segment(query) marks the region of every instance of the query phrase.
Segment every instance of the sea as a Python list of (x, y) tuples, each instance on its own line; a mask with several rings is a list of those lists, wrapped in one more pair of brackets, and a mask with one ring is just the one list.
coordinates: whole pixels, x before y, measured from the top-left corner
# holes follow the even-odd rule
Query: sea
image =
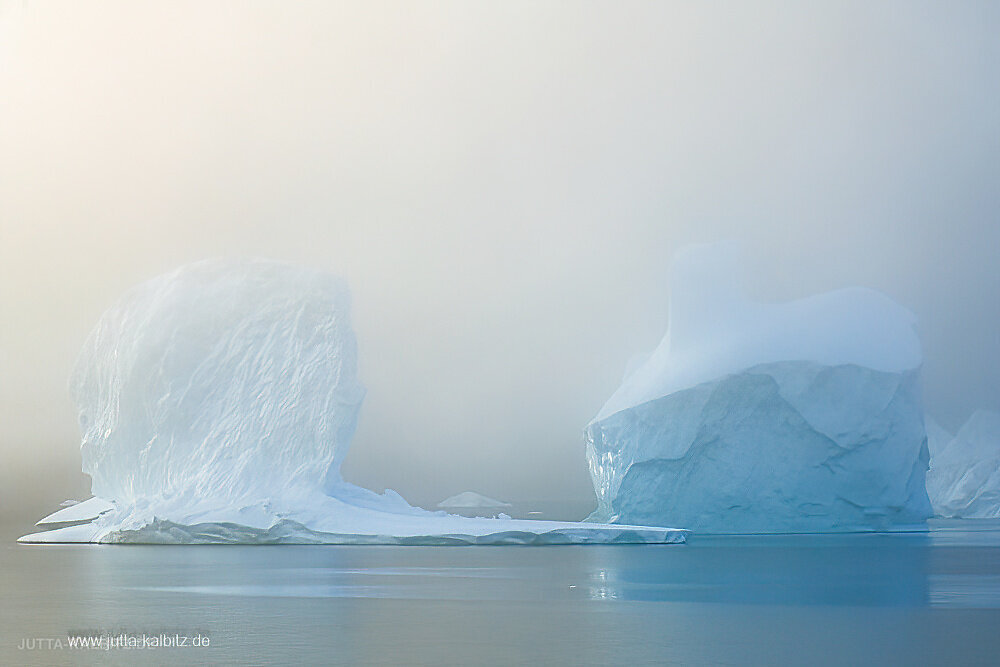
[(707, 536), (694, 534), (682, 545), (400, 547), (396, 546), (262, 546), (23, 545), (15, 543), (25, 526), (5, 526), (0, 534), (0, 664), (254, 665), (1000, 665), (1000, 520), (933, 521), (924, 533)]

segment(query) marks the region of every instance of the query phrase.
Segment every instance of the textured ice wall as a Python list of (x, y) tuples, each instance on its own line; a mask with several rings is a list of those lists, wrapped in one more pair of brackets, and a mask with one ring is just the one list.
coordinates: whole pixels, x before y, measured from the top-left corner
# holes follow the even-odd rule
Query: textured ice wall
[(933, 453), (930, 469), (927, 476), (927, 489), (936, 514), (940, 516), (962, 518), (1000, 518), (1000, 413), (980, 409), (972, 415), (953, 438)]
[(680, 253), (673, 267), (669, 332), (643, 365), (632, 372), (585, 430), (588, 461), (599, 502), (594, 521), (669, 523), (708, 532), (807, 531), (868, 529), (919, 523), (931, 513), (924, 484), (928, 458), (919, 390), (920, 349), (910, 313), (879, 293), (863, 289), (840, 290), (786, 303), (764, 304), (747, 300), (740, 291), (739, 250), (732, 244), (690, 247)]
[(920, 523), (931, 513), (923, 483), (927, 462), (916, 372), (884, 373), (852, 365), (827, 366), (806, 362), (780, 362), (758, 366), (624, 410), (586, 428), (588, 456), (600, 502), (594, 520), (642, 523), (670, 521), (703, 532), (771, 532), (879, 529)]
[(214, 499), (218, 505), (235, 505), (273, 496), (277, 489), (326, 490), (339, 483), (339, 467), (353, 435), (364, 390), (356, 375), (356, 344), (349, 318), (349, 294), (344, 282), (329, 274), (277, 262), (255, 259), (201, 261), (138, 285), (104, 314), (84, 346), (71, 379), (71, 392), (79, 408), (83, 470), (93, 478), (93, 494), (123, 506), (138, 502), (175, 501), (190, 507)]

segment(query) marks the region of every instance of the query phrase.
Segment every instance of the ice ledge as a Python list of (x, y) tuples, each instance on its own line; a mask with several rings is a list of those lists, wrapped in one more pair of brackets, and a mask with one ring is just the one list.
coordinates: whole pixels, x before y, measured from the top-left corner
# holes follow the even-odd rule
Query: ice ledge
[[(204, 523), (184, 525), (164, 520), (157, 520), (137, 530), (104, 531), (94, 524), (73, 526), (26, 535), (17, 541), (23, 544), (94, 543), (109, 544), (228, 544), (263, 545), (290, 544), (441, 546), (502, 545), (526, 545), (531, 546), (605, 544), (680, 544), (686, 541), (687, 530), (659, 527), (539, 521), (493, 519), (489, 520), (470, 520), (470, 532), (445, 532), (422, 535), (389, 535), (323, 532), (312, 530), (295, 521), (283, 520), (266, 529), (261, 529), (233, 523)], [(483, 521), (493, 522), (496, 530), (479, 533), (486, 525)]]
[(68, 506), (47, 516), (35, 523), (40, 526), (54, 524), (93, 520), (102, 514), (114, 509), (114, 505), (108, 501), (97, 497), (93, 497), (87, 500)]

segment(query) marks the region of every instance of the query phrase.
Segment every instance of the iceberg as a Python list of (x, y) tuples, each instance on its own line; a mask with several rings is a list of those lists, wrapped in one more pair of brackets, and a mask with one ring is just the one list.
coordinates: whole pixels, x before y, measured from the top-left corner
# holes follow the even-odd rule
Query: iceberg
[(350, 320), (350, 295), (343, 280), (323, 272), (266, 259), (217, 259), (190, 264), (137, 286), (104, 313), (86, 342), (72, 374), (70, 389), (79, 410), (83, 471), (91, 476), (94, 498), (51, 514), (40, 525), (88, 521), (22, 537), (20, 542), (478, 544), (667, 543), (684, 541), (684, 531), (670, 528), (496, 519), (471, 519), (412, 507), (395, 492), (376, 493), (344, 482), (339, 471), (354, 432), (365, 391), (357, 376), (356, 342)]
[(479, 508), (503, 508), (513, 506), (509, 503), (498, 500), (471, 491), (467, 491), (449, 497), (437, 504), (437, 507), (442, 508), (472, 509)]
[(598, 507), (588, 520), (612, 523), (676, 524), (707, 533), (852, 531), (923, 525), (931, 510), (925, 487), (928, 451), (919, 391), (920, 347), (911, 313), (876, 291), (859, 288), (843, 289), (783, 303), (758, 303), (742, 295), (738, 246), (732, 243), (692, 246), (678, 253), (672, 266), (668, 332), (656, 349), (630, 373), (586, 428), (584, 436)]
[(927, 479), (927, 490), (936, 515), (948, 518), (1000, 518), (1000, 413), (987, 410), (979, 410), (974, 413), (953, 438), (946, 439), (947, 433), (942, 428), (938, 441), (944, 440), (946, 444), (933, 449)]

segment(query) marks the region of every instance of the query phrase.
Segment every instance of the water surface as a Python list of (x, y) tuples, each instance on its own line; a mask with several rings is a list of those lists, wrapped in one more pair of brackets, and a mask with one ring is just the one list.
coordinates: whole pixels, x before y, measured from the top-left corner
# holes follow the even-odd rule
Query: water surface
[[(934, 522), (931, 533), (774, 536), (691, 537), (688, 545), (514, 547), (17, 545), (11, 532), (0, 547), (2, 594), (0, 664), (55, 664), (109, 661), (114, 664), (212, 663), (249, 664), (501, 664), (522, 663), (605, 664), (996, 664), (1000, 650), (1000, 521)], [(206, 636), (209, 647), (88, 650), (65, 647), (67, 633)], [(62, 638), (63, 648), (52, 648), (54, 638)]]

